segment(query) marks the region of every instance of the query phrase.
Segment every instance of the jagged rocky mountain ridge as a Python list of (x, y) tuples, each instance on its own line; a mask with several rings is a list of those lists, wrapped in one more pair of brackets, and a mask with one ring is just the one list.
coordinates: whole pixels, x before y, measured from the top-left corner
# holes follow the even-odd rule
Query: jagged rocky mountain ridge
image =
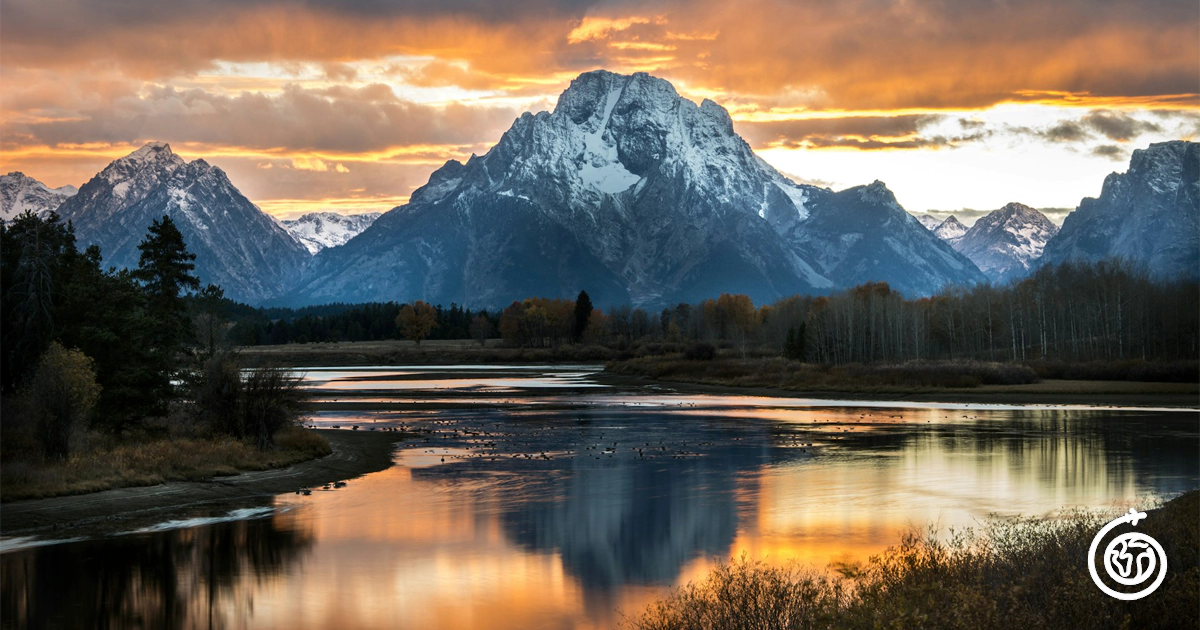
[(1123, 257), (1162, 277), (1179, 276), (1200, 277), (1200, 144), (1182, 140), (1152, 144), (1148, 148), (1134, 151), (1127, 172), (1107, 175), (1098, 198), (1085, 198), (1074, 212), (1067, 216), (1060, 230), (1046, 245), (1038, 265), (1057, 264), (1072, 260), (1094, 261), (1111, 257)]
[[(649, 306), (706, 299), (724, 291), (747, 293), (759, 304), (796, 293), (822, 293), (869, 281), (885, 281), (911, 296), (930, 294), (946, 284), (968, 285), (986, 278), (1001, 282), (1024, 274), (1047, 237), (1046, 254), (1038, 263), (1121, 255), (1145, 264), (1157, 274), (1197, 273), (1197, 144), (1183, 142), (1162, 143), (1135, 153), (1128, 173), (1109, 175), (1099, 199), (1085, 199), (1059, 235), (1041, 213), (1014, 203), (978, 221), (969, 231), (952, 216), (935, 227), (955, 245), (942, 241), (902, 209), (881, 181), (839, 192), (791, 182), (757, 157), (735, 132), (726, 111), (708, 100), (698, 106), (678, 96), (669, 83), (643, 74), (628, 76), (599, 72), (582, 74), (562, 96), (554, 111), (523, 115), (487, 154), (445, 164), (403, 205), (345, 243), (324, 248), (305, 272), (310, 250), (241, 195), (222, 172), (201, 160), (186, 163), (162, 143), (153, 143), (111, 164), (57, 209), (75, 224), (80, 246), (99, 243), (109, 264), (134, 267), (146, 226), (165, 212), (175, 218), (197, 260), (202, 280), (224, 285), (230, 297), (255, 304), (418, 299), (493, 308), (530, 295), (569, 297), (585, 287), (600, 305), (627, 303)], [(315, 215), (296, 222), (324, 226), (344, 218)], [(350, 232), (322, 228), (323, 238), (342, 238)]]
[(977, 220), (966, 232), (951, 242), (955, 249), (972, 260), (993, 282), (1001, 283), (1008, 280), (1025, 276), (1040, 257), (1048, 240), (1058, 233), (1058, 226), (1036, 209), (1017, 203), (1009, 203)]
[(327, 248), (342, 245), (371, 225), (383, 213), (375, 212), (352, 215), (344, 215), (333, 212), (315, 212), (302, 215), (295, 219), (281, 221), (284, 227), (313, 254)]
[(952, 244), (960, 238), (967, 232), (968, 228), (964, 225), (954, 216), (949, 216), (936, 227), (932, 231), (937, 237), (947, 242)]
[(39, 181), (20, 172), (11, 172), (0, 177), (0, 220), (11, 220), (26, 211), (30, 211), (41, 218), (58, 208), (64, 201), (78, 192), (77, 188), (69, 185), (56, 188), (51, 188)]
[(868, 280), (882, 280), (911, 295), (928, 294), (949, 283), (968, 284), (985, 279), (972, 263), (927, 231), (900, 207), (881, 182), (840, 192), (794, 183), (760, 159), (735, 132), (727, 112), (711, 100), (697, 105), (679, 96), (668, 82), (641, 73), (629, 76), (599, 71), (581, 74), (561, 96), (554, 111), (522, 115), (487, 154), (445, 164), (404, 205), (389, 212), (345, 245), (319, 253), (290, 303), (419, 299), (496, 307), (529, 295), (566, 297), (585, 287), (599, 304), (631, 303), (650, 306), (709, 298), (724, 291), (746, 293), (759, 303), (798, 293), (822, 293)]
[(202, 282), (220, 284), (229, 298), (256, 304), (282, 295), (292, 286), (310, 257), (305, 247), (237, 190), (222, 170), (200, 159), (188, 163), (172, 152), (167, 143), (151, 143), (110, 164), (57, 209), (62, 218), (73, 222), (80, 249), (92, 244), (100, 246), (105, 264), (120, 267), (136, 267), (140, 255), (137, 247), (152, 222), (167, 214), (175, 221), (189, 250), (197, 255), (196, 272)]
[(922, 213), (916, 213), (912, 215), (926, 228), (931, 231), (937, 228), (937, 226), (941, 224), (943, 220), (931, 215)]

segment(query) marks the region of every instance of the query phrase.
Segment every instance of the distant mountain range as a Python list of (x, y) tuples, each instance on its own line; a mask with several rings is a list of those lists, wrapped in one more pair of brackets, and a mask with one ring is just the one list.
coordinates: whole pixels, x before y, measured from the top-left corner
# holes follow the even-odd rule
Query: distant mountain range
[(926, 214), (917, 218), (957, 251), (968, 257), (993, 282), (999, 283), (1025, 276), (1041, 255), (1046, 242), (1057, 233), (1059, 228), (1038, 210), (1018, 203), (1011, 203), (980, 218), (969, 229), (951, 215), (942, 222)]
[(977, 220), (974, 225), (952, 243), (954, 248), (968, 257), (994, 282), (1000, 283), (1011, 279), (1025, 276), (1041, 255), (1048, 240), (1058, 233), (1059, 228), (1039, 211), (1018, 203), (1010, 203)]
[(986, 279), (971, 262), (931, 234), (901, 208), (881, 182), (840, 192), (794, 183), (760, 159), (734, 131), (727, 111), (711, 101), (695, 104), (678, 96), (670, 83), (641, 73), (628, 76), (599, 71), (580, 75), (560, 97), (554, 111), (522, 115), (487, 154), (464, 163), (449, 161), (412, 195), (410, 202), (389, 212), (346, 245), (319, 252), (292, 298), (293, 303), (422, 299), (495, 307), (529, 295), (567, 297), (585, 287), (599, 304), (630, 303), (651, 307), (738, 291), (762, 303), (797, 293), (823, 293), (867, 280), (883, 280), (910, 294), (928, 294), (949, 283), (973, 283)]
[(63, 201), (77, 193), (78, 189), (73, 186), (65, 186), (58, 188), (50, 188), (44, 184), (19, 172), (12, 172), (0, 177), (0, 220), (9, 220), (26, 211), (30, 211), (39, 216), (43, 216), (47, 213), (56, 209)]
[(255, 303), (282, 297), (295, 282), (311, 255), (290, 233), (241, 194), (222, 171), (201, 159), (186, 163), (164, 143), (151, 143), (111, 163), (56, 209), (63, 219), (73, 221), (79, 246), (99, 245), (106, 264), (121, 267), (136, 267), (140, 254), (137, 248), (151, 222), (167, 214), (174, 219), (190, 251), (197, 255), (196, 272), (203, 282), (220, 284), (231, 299)]
[(352, 215), (344, 215), (332, 212), (316, 212), (303, 215), (296, 219), (281, 221), (285, 228), (313, 254), (327, 248), (342, 245), (371, 225), (382, 213), (377, 212)]
[(922, 224), (973, 261), (995, 283), (1022, 277), (1038, 266), (1076, 260), (1091, 261), (1119, 257), (1142, 266), (1151, 273), (1165, 278), (1180, 275), (1200, 278), (1200, 144), (1176, 141), (1155, 144), (1133, 152), (1128, 172), (1111, 174), (1106, 178), (1099, 198), (1085, 198), (1076, 210), (1068, 215), (1061, 229), (1038, 210), (1013, 202), (977, 220), (969, 230), (952, 215), (941, 222), (929, 215), (916, 215)]
[(882, 181), (838, 191), (792, 182), (759, 158), (735, 132), (726, 110), (709, 100), (697, 105), (679, 96), (668, 82), (641, 73), (628, 76), (599, 71), (580, 75), (561, 96), (554, 111), (522, 115), (487, 154), (444, 164), (405, 204), (382, 215), (310, 214), (284, 223), (271, 218), (243, 196), (221, 170), (201, 160), (185, 162), (164, 143), (151, 143), (111, 164), (79, 189), (51, 189), (17, 172), (0, 178), (1, 217), (8, 219), (25, 210), (43, 214), (53, 209), (74, 223), (80, 245), (98, 244), (108, 265), (133, 267), (148, 224), (165, 213), (174, 218), (193, 252), (202, 281), (221, 284), (231, 298), (255, 304), (303, 304), (420, 299), (494, 309), (528, 296), (571, 297), (584, 288), (600, 306), (629, 303), (649, 307), (700, 300), (728, 292), (748, 294), (759, 304), (797, 293), (822, 294), (870, 281), (883, 281), (911, 296), (930, 295), (944, 286), (1018, 279), (1040, 264), (1117, 255), (1134, 260), (1161, 274), (1198, 274), (1198, 145), (1178, 140), (1135, 152), (1128, 173), (1109, 175), (1099, 199), (1085, 199), (1060, 230), (1040, 212), (1014, 202), (979, 219), (969, 230), (952, 216), (944, 221), (905, 212)]
[(952, 244), (967, 233), (968, 228), (964, 225), (954, 216), (949, 216), (933, 230), (934, 234), (943, 240)]

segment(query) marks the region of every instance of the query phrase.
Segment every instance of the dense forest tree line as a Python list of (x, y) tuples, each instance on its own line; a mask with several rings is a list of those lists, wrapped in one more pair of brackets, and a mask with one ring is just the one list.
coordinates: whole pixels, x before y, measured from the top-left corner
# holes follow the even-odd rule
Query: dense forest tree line
[[(187, 251), (182, 234), (167, 215), (153, 222), (140, 245), (139, 265), (133, 270), (103, 269), (101, 252), (95, 245), (79, 252), (73, 228), (52, 212), (42, 218), (26, 212), (0, 225), (0, 332), (0, 391), (5, 409), (0, 424), (9, 439), (25, 431), (35, 433), (47, 458), (66, 458), (76, 431), (90, 429), (117, 435), (151, 428), (147, 421), (165, 418), (186, 402), (189, 416), (204, 428), (256, 439), (260, 447), (270, 448), (273, 432), (295, 420), (300, 395), (294, 378), (270, 367), (241, 373), (229, 341), (228, 302), (219, 286), (202, 287), (194, 272), (195, 255)], [(222, 374), (226, 379), (214, 388), (213, 374)]]
[[(597, 344), (623, 350), (639, 342), (717, 342), (743, 350), (776, 351), (790, 359), (829, 364), (959, 359), (1024, 362), (1035, 361), (1195, 360), (1200, 354), (1200, 287), (1194, 279), (1161, 279), (1124, 260), (1043, 267), (1024, 279), (1000, 286), (949, 287), (932, 297), (908, 299), (884, 283), (870, 283), (827, 296), (796, 296), (758, 307), (745, 295), (727, 294), (695, 304), (680, 304), (655, 312), (628, 306), (594, 309), (585, 291), (574, 300), (530, 297), (495, 313), (465, 309), (459, 305), (431, 306), (432, 325), (420, 338), (484, 340), (499, 335), (508, 346), (542, 348), (571, 343)], [(241, 344), (406, 339), (401, 313), (408, 305), (391, 302), (385, 304), (335, 305), (297, 309), (252, 309), (240, 305), (233, 337)]]
[[(979, 285), (969, 288), (948, 288), (930, 298), (908, 299), (884, 283), (869, 283), (825, 297), (794, 296), (757, 308), (747, 296), (726, 294), (694, 305), (682, 304), (654, 313), (626, 306), (591, 312), (581, 340), (623, 349), (637, 342), (724, 342), (739, 348), (774, 349), (789, 358), (827, 364), (886, 362), (940, 359), (970, 359), (1023, 362), (1032, 361), (1195, 360), (1200, 353), (1200, 287), (1194, 279), (1160, 280), (1124, 261), (1110, 260), (1096, 263), (1069, 263), (1040, 269), (1026, 279), (1003, 286)], [(500, 316), (499, 332), (509, 344), (535, 347), (559, 344), (570, 340), (572, 304), (568, 301), (533, 298), (509, 306)]]
[[(224, 307), (234, 322), (230, 335), (232, 340), (239, 345), (276, 345), (292, 343), (307, 343), (392, 340), (406, 338), (404, 328), (398, 320), (405, 305), (397, 302), (358, 304), (333, 304), (293, 309), (289, 308), (255, 308), (227, 301)], [(472, 332), (472, 323), (481, 316), (495, 329), (500, 319), (484, 310), (476, 311), (452, 304), (448, 307), (433, 305), (434, 325), (422, 339), (468, 339), (477, 337)], [(489, 332), (485, 338), (490, 338), (494, 335)]]

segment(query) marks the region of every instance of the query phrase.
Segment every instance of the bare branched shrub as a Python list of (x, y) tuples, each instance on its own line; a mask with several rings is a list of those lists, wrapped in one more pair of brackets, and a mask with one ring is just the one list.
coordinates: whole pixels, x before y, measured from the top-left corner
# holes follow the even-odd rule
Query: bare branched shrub
[(652, 605), (640, 614), (625, 620), (625, 627), (641, 630), (672, 630), (677, 629), (720, 630), (796, 629), (822, 627), (821, 623), (834, 619), (847, 602), (848, 596), (840, 581), (792, 566), (774, 567), (758, 561), (750, 561), (743, 557), (727, 563), (723, 562), (716, 565), (702, 583), (691, 583), (679, 588), (667, 598)]
[(205, 362), (194, 392), (194, 397), (198, 418), (202, 424), (217, 432), (241, 438), (246, 435), (242, 410), (242, 376), (238, 363), (231, 354), (215, 354)]
[(300, 420), (307, 394), (301, 389), (299, 380), (283, 368), (260, 366), (242, 372), (235, 357), (229, 354), (217, 354), (206, 362), (194, 391), (197, 418), (215, 432), (253, 441), (263, 450), (273, 447), (274, 435), (282, 429), (296, 424)]
[(300, 388), (300, 380), (283, 368), (273, 367), (255, 367), (244, 376), (241, 395), (243, 420), (247, 436), (256, 440), (259, 448), (264, 450), (273, 446), (272, 437), (279, 430), (299, 422), (307, 394)]

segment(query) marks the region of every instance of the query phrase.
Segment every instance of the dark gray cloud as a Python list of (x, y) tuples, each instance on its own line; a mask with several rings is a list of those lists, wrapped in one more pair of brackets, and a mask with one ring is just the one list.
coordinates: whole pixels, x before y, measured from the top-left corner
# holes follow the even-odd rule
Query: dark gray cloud
[[(1096, 109), (1088, 112), (1077, 119), (1065, 119), (1047, 127), (1014, 126), (1010, 125), (1003, 127), (1007, 133), (1043, 139), (1051, 142), (1086, 145), (1100, 138), (1106, 139), (1111, 142), (1126, 143), (1137, 141), (1145, 133), (1165, 133), (1180, 138), (1191, 137), (1200, 132), (1200, 114), (1182, 110), (1167, 110), (1143, 112), (1140, 118), (1127, 112), (1103, 109)], [(1115, 156), (1117, 147), (1111, 143), (1091, 150), (1096, 155)], [(1119, 149), (1124, 156), (1125, 149)]]
[(1048, 140), (1055, 142), (1077, 142), (1085, 140), (1089, 138), (1090, 134), (1081, 123), (1074, 121), (1063, 121), (1055, 125), (1037, 133)]
[(400, 100), (388, 86), (375, 84), (358, 89), (339, 87), (322, 90), (307, 90), (291, 84), (281, 94), (245, 93), (231, 97), (196, 89), (180, 90), (170, 87), (153, 88), (145, 96), (129, 96), (115, 100), (111, 105), (83, 111), (76, 119), (13, 124), (5, 128), (5, 141), (21, 136), (50, 146), (66, 143), (127, 143), (154, 139), (178, 142), (191, 142), (265, 150), (284, 147), (293, 151), (320, 151), (362, 153), (409, 145), (475, 145), (481, 142), (494, 143), (520, 113), (514, 109), (452, 104), (443, 108)]
[(1127, 160), (1128, 154), (1126, 149), (1116, 145), (1100, 145), (1093, 148), (1091, 152), (1094, 155), (1111, 159), (1115, 161), (1123, 162)]
[(589, 8), (605, 3), (595, 0), (522, 0), (514, 2), (497, 2), (493, 0), (355, 0), (204, 0), (6, 0), (4, 6), (4, 23), (0, 25), (0, 35), (6, 38), (29, 39), (44, 37), (60, 37), (64, 34), (86, 36), (112, 28), (151, 28), (187, 22), (201, 23), (232, 12), (265, 8), (277, 8), (289, 12), (313, 13), (338, 18), (373, 20), (403, 17), (431, 18), (464, 16), (486, 22), (511, 22), (534, 16), (581, 17)]
[(1160, 125), (1151, 122), (1138, 120), (1125, 113), (1106, 110), (1095, 110), (1083, 117), (1082, 122), (1111, 140), (1119, 142), (1126, 142), (1134, 139), (1142, 133), (1163, 131)]
[[(551, 73), (605, 66), (615, 69), (646, 68), (693, 85), (735, 93), (768, 96), (811, 88), (819, 106), (853, 109), (985, 106), (1003, 101), (1062, 97), (1062, 92), (1115, 97), (1195, 94), (1200, 64), (1200, 42), (1195, 34), (1200, 8), (1195, 1), (1157, 0), (1105, 2), (1100, 10), (1094, 0), (937, 0), (813, 2), (746, 1), (730, 12), (727, 0), (668, 0), (633, 2), (586, 0), (395, 0), (108, 0), (5, 0), (0, 43), (6, 65), (61, 66), (101, 63), (123, 68), (141, 78), (159, 79), (213, 67), (214, 61), (336, 61), (375, 59), (397, 54), (425, 55), (493, 72)], [(653, 20), (580, 41), (567, 37), (587, 17), (653, 16)], [(609, 43), (667, 45), (666, 52), (635, 52)]]
[(865, 150), (890, 149), (909, 149), (953, 146), (986, 138), (991, 132), (980, 128), (972, 128), (970, 133), (958, 135), (926, 135), (921, 132), (929, 126), (944, 120), (945, 116), (936, 114), (890, 116), (851, 116), (847, 117), (736, 123), (737, 129), (754, 148), (763, 148), (771, 146), (824, 148), (847, 147)]

